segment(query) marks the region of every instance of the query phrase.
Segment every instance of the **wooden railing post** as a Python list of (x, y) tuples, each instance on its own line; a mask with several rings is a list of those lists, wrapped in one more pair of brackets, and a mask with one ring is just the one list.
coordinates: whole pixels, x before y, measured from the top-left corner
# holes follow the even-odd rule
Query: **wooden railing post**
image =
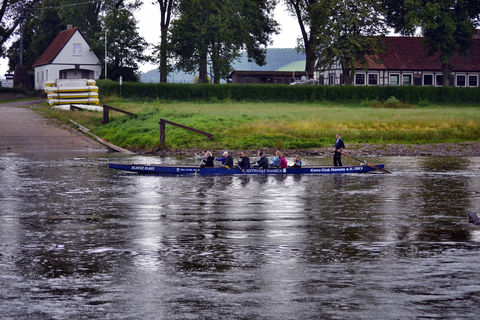
[(109, 112), (110, 110), (115, 111), (126, 114), (132, 117), (137, 117), (137, 115), (133, 113), (123, 110), (111, 106), (105, 105), (103, 105), (103, 125), (108, 124), (109, 122)]
[(104, 125), (109, 123), (109, 109), (110, 109), (108, 105), (103, 105), (103, 125)]
[(165, 143), (165, 130), (166, 124), (168, 124), (181, 128), (200, 134), (207, 136), (208, 140), (213, 140), (213, 135), (209, 133), (193, 128), (177, 123), (168, 120), (162, 119), (160, 119), (159, 123), (160, 127), (159, 142), (159, 146), (163, 146)]
[(165, 120), (161, 119), (160, 120), (159, 124), (160, 126), (160, 132), (159, 141), (159, 145), (164, 145), (165, 143), (165, 128), (166, 124)]

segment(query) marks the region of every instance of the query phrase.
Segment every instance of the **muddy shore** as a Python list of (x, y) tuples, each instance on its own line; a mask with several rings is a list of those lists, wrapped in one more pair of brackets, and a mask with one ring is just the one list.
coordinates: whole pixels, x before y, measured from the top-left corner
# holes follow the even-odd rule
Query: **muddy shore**
[[(418, 145), (404, 144), (350, 144), (346, 143), (346, 152), (356, 156), (480, 156), (480, 142), (463, 142), (461, 143), (449, 143), (427, 144)], [(167, 148), (162, 149), (146, 151), (137, 150), (138, 153), (151, 154), (159, 156), (190, 156), (201, 151), (200, 149), (184, 149), (174, 150)], [(303, 156), (327, 156), (332, 154), (333, 148), (313, 148), (311, 149), (295, 149), (283, 150), (288, 157), (296, 154)], [(262, 151), (269, 155), (275, 153), (276, 149), (270, 148), (266, 148)], [(256, 154), (258, 150), (253, 149), (249, 149), (245, 152), (250, 155)], [(240, 154), (241, 150), (228, 150), (235, 155)], [(210, 150), (216, 155), (220, 154), (223, 150)]]

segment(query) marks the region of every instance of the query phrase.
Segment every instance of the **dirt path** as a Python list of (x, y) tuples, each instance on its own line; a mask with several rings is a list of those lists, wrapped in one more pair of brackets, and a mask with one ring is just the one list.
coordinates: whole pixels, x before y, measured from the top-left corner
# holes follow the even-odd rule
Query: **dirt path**
[(67, 126), (60, 126), (56, 123), (43, 117), (34, 111), (27, 107), (43, 102), (44, 101), (25, 101), (0, 104), (0, 154), (11, 153), (23, 155), (40, 156), (53, 156), (86, 155), (96, 153), (103, 153), (108, 152), (107, 148), (100, 144), (86, 137), (77, 131)]

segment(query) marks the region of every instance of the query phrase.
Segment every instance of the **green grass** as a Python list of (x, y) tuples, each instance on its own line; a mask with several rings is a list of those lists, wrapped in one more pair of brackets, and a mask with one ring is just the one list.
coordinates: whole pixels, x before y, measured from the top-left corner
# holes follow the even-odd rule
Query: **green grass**
[(89, 112), (60, 112), (44, 107), (48, 113), (65, 121), (70, 118), (89, 128), (96, 134), (120, 146), (135, 149), (152, 149), (158, 144), (159, 130), (159, 119), (163, 118), (205, 131), (214, 135), (214, 141), (210, 141), (205, 137), (170, 125), (166, 127), (166, 145), (174, 149), (190, 148), (229, 149), (241, 149), (266, 147), (286, 149), (323, 147), (332, 145), (336, 132), (340, 132), (347, 143), (389, 143), (412, 144), (452, 142), (480, 141), (480, 108), (469, 106), (439, 106), (417, 107), (405, 109), (373, 108), (359, 104), (311, 103), (250, 103), (234, 102), (224, 103), (155, 101), (151, 102), (139, 102), (113, 98), (104, 103), (139, 114), (137, 119), (117, 113), (111, 113), (111, 123), (105, 126), (101, 126), (102, 114)]

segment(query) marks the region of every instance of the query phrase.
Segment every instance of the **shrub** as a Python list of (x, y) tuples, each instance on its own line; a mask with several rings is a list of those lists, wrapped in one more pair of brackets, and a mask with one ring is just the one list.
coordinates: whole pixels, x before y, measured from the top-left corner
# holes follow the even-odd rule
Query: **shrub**
[(386, 101), (393, 96), (398, 101), (391, 101), (391, 107), (395, 107), (398, 102), (403, 101), (404, 105), (398, 107), (406, 107), (406, 104), (415, 104), (425, 101), (437, 103), (449, 103), (476, 104), (480, 103), (480, 88), (432, 87), (408, 86), (329, 86), (319, 85), (303, 86), (250, 84), (246, 85), (234, 84), (223, 84), (219, 85), (207, 84), (146, 83), (126, 82), (120, 87), (118, 83), (108, 80), (98, 80), (101, 97), (116, 95), (124, 97), (148, 100), (160, 99), (165, 100), (184, 100), (223, 101), (227, 100), (240, 101), (299, 102), (309, 102), (320, 101), (343, 102)]

